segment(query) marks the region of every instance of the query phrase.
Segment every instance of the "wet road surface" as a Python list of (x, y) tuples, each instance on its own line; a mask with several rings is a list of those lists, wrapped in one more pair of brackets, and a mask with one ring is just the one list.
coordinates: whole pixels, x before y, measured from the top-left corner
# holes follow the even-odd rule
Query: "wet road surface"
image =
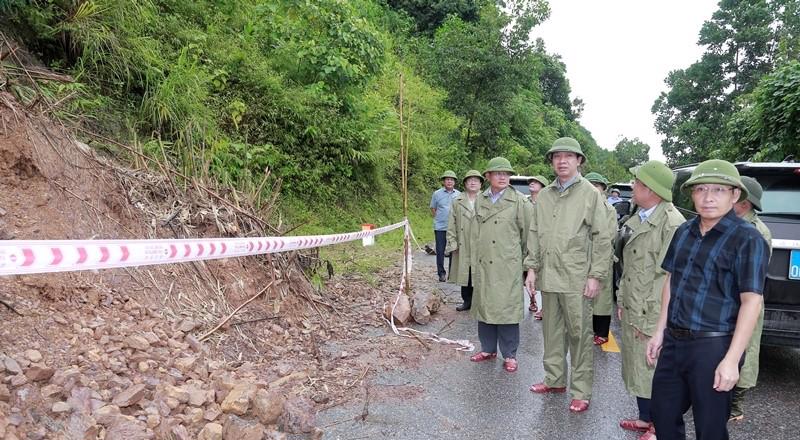
[[(381, 373), (370, 381), (371, 398), (363, 421), (366, 393), (344, 405), (331, 409), (318, 415), (318, 426), (324, 427), (325, 439), (554, 439), (609, 439), (636, 440), (639, 434), (622, 430), (618, 425), (619, 419), (637, 415), (635, 400), (625, 392), (621, 377), (621, 354), (595, 348), (593, 397), (590, 409), (581, 415), (568, 412), (570, 394), (537, 395), (528, 391), (530, 384), (543, 380), (541, 321), (534, 321), (527, 311), (526, 318), (521, 324), (521, 343), (517, 355), (519, 370), (514, 373), (504, 372), (501, 359), (479, 363), (468, 362), (469, 353), (457, 352), (449, 347), (433, 348), (440, 353), (430, 355), (418, 365)], [(749, 391), (745, 406), (745, 421), (729, 424), (731, 440), (760, 439), (779, 440), (800, 439), (800, 350), (768, 347), (762, 347), (761, 370), (757, 387)], [(454, 339), (469, 338), (478, 348), (477, 325), (467, 312), (457, 313), (451, 310), (461, 301), (458, 286), (435, 281), (433, 257), (417, 254), (415, 258), (415, 271), (430, 271), (430, 282), (442, 290), (447, 302), (446, 309), (430, 324), (418, 328), (435, 332), (455, 318), (442, 336)], [(686, 415), (688, 438), (694, 438), (691, 411)], [(421, 390), (415, 394), (393, 393), (392, 388)], [(619, 337), (618, 323), (612, 322), (612, 332)], [(383, 337), (393, 338), (388, 327)]]

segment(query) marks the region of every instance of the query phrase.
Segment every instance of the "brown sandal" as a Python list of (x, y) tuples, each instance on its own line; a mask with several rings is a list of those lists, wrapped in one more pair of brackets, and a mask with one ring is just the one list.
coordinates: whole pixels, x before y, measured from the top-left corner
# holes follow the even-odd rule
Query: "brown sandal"
[(637, 422), (643, 422), (639, 419), (624, 419), (619, 422), (619, 426), (623, 429), (631, 431), (639, 432), (643, 433), (648, 431), (653, 424), (646, 421), (644, 427)]
[(542, 382), (543, 383), (537, 383), (532, 385), (529, 389), (531, 392), (539, 394), (552, 393), (563, 393), (566, 391), (566, 387), (551, 387)]
[(588, 410), (590, 401), (588, 400), (573, 399), (570, 404), (569, 409), (571, 412), (578, 413)]

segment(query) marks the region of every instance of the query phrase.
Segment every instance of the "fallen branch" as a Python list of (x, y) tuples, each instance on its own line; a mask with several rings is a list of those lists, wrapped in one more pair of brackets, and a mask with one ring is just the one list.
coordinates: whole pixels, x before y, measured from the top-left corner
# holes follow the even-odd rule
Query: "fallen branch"
[(367, 365), (367, 366), (360, 376), (351, 383), (347, 388), (351, 388), (354, 386), (363, 379), (366, 375), (370, 368), (370, 365)]
[(9, 303), (2, 299), (0, 299), (0, 304), (1, 304), (5, 306), (13, 312), (19, 316), (24, 316), (23, 314), (18, 311)]
[(287, 382), (297, 379), (304, 379), (308, 377), (307, 373), (303, 371), (295, 372), (271, 382), (268, 384), (268, 388), (275, 388)]
[(208, 338), (212, 334), (215, 332), (231, 319), (238, 311), (248, 304), (253, 301), (260, 296), (265, 292), (272, 286), (273, 282), (271, 281), (260, 291), (255, 295), (240, 305), (235, 309), (222, 321), (218, 325), (198, 339), (201, 342)]

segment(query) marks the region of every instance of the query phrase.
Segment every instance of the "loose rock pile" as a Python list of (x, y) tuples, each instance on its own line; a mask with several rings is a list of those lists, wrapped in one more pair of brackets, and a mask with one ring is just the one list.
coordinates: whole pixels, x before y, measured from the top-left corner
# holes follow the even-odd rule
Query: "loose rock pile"
[(303, 433), (315, 439), (323, 433), (314, 427), (313, 404), (302, 398), (287, 396), (282, 386), (306, 377), (305, 373), (283, 369), (275, 374), (285, 374), (267, 383), (253, 364), (245, 362), (235, 368), (209, 358), (209, 351), (192, 333), (197, 325), (190, 318), (168, 323), (157, 317), (155, 311), (134, 304), (128, 307), (128, 319), (98, 318), (89, 321), (78, 319), (78, 314), (52, 317), (53, 324), (73, 322), (70, 326), (74, 335), (67, 350), (72, 365), (58, 368), (37, 348), (0, 355), (0, 439), (43, 439), (47, 438), (129, 440), (162, 438), (215, 440), (240, 439), (282, 439), (288, 433)]

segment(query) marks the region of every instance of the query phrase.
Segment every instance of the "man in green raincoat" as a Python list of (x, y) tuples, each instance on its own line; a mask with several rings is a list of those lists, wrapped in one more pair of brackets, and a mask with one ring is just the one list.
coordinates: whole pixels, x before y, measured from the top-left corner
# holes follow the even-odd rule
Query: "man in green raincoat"
[(465, 190), (454, 199), (451, 206), (447, 231), (447, 244), (445, 250), (445, 254), (450, 256), (450, 269), (448, 281), (460, 285), (463, 303), (455, 308), (458, 311), (470, 310), (472, 302), (473, 290), (471, 263), (471, 254), (474, 250), (474, 243), (477, 238), (477, 229), (475, 213), (475, 203), (484, 179), (477, 170), (469, 170), (463, 180)]
[(653, 426), (650, 411), (651, 384), (655, 368), (646, 364), (646, 352), (647, 342), (654, 332), (661, 307), (661, 293), (667, 273), (660, 266), (675, 231), (685, 220), (672, 202), (672, 187), (675, 179), (671, 170), (661, 162), (653, 160), (630, 170), (634, 174), (633, 201), (640, 209), (626, 221), (622, 228), (624, 244), (622, 258), (624, 265), (617, 296), (619, 317), (622, 334), (622, 373), (625, 386), (628, 392), (636, 397), (639, 414), (638, 418), (624, 419), (619, 422), (623, 429), (645, 433)]
[(567, 383), (567, 351), (571, 358), (570, 390), (573, 398), (568, 409), (576, 413), (588, 410), (593, 384), (592, 299), (600, 293), (602, 282), (610, 276), (611, 237), (603, 197), (579, 172), (579, 167), (586, 159), (578, 142), (571, 138), (559, 138), (545, 155), (556, 173), (556, 180), (540, 192), (531, 222), (527, 245), (528, 253), (525, 263), (528, 273), (526, 284), (529, 290), (541, 289), (545, 312), (543, 322), (545, 380), (530, 387), (533, 393), (565, 392)]
[[(745, 391), (756, 385), (759, 368), (759, 358), (761, 338), (763, 327), (764, 308), (763, 304), (749, 344), (746, 350), (745, 360), (740, 372), (740, 378), (734, 389), (730, 419), (737, 421), (744, 419), (743, 406)], [(765, 239), (771, 252), (772, 235), (769, 229), (759, 218), (756, 211), (761, 211), (761, 196), (764, 190), (756, 180), (748, 176), (742, 176), (741, 179), (748, 191), (748, 198), (733, 205), (737, 216), (752, 224)]]
[[(602, 284), (602, 288), (600, 294), (593, 299), (593, 328), (594, 336), (593, 341), (595, 345), (602, 345), (608, 342), (610, 326), (611, 316), (613, 309), (613, 277), (609, 276)], [(617, 212), (608, 202), (606, 198), (606, 191), (609, 181), (599, 173), (591, 172), (584, 177), (594, 185), (597, 190), (604, 197), (604, 208), (606, 212), (609, 230), (612, 235), (612, 253), (609, 257), (609, 265), (613, 268), (613, 238), (616, 238), (617, 230)], [(608, 270), (610, 275), (613, 269)]]
[(490, 187), (476, 198), (476, 212), (478, 231), (471, 263), (475, 288), (472, 303), (471, 314), (478, 322), (478, 332), (482, 350), (470, 358), (474, 363), (496, 358), (498, 346), (504, 358), (504, 369), (509, 372), (517, 371), (516, 353), (519, 343), (519, 324), (524, 316), (523, 284), (520, 275), (523, 269), (524, 252), (533, 206), (526, 197), (509, 186), (511, 175), (514, 171), (509, 161), (502, 157), (495, 157), (489, 161), (484, 175)]

